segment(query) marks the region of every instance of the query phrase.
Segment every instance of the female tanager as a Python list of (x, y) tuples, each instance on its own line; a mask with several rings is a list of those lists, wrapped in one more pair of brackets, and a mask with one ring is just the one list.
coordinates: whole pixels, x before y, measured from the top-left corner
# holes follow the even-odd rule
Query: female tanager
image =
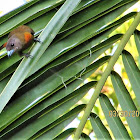
[(22, 25), (18, 27), (9, 33), (8, 37), (8, 41), (1, 46), (0, 49), (0, 50), (5, 47), (6, 47), (8, 57), (10, 57), (13, 53), (17, 52), (20, 56), (30, 57), (30, 54), (28, 53), (23, 53), (23, 50), (27, 49), (33, 42), (34, 41), (40, 42), (39, 39), (34, 37), (34, 32), (30, 27), (25, 25)]

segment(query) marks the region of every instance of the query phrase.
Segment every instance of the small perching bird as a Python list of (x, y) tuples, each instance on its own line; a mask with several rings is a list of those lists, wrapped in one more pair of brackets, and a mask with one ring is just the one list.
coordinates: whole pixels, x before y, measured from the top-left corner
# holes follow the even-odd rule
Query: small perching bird
[(5, 47), (6, 47), (8, 57), (10, 57), (13, 53), (17, 52), (20, 56), (30, 57), (30, 54), (28, 53), (23, 53), (23, 51), (29, 47), (34, 41), (40, 42), (40, 40), (39, 39), (34, 37), (34, 32), (30, 27), (25, 25), (22, 25), (18, 27), (9, 33), (8, 37), (8, 41), (1, 46), (0, 49), (0, 50)]

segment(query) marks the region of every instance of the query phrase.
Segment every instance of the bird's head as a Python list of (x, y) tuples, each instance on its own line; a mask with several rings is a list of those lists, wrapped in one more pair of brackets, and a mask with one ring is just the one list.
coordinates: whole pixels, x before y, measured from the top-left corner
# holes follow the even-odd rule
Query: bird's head
[(22, 45), (20, 40), (16, 37), (13, 37), (9, 38), (7, 43), (6, 46), (7, 54), (9, 58), (14, 52), (18, 52), (18, 50), (20, 50)]

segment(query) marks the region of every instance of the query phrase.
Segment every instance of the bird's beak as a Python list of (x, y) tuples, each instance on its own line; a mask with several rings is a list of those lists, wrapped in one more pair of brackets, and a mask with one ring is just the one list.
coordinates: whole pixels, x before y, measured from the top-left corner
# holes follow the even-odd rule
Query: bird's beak
[(14, 52), (14, 50), (9, 50), (11, 51), (7, 51), (7, 54), (9, 58)]

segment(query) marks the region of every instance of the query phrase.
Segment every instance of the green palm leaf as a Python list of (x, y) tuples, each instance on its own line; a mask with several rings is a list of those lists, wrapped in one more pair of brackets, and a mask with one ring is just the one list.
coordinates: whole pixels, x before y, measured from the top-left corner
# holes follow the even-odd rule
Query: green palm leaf
[[(135, 12), (129, 12), (128, 14), (120, 16), (123, 12), (135, 4), (138, 0), (82, 0), (75, 1), (73, 0), (49, 0), (45, 1), (41, 0), (33, 0), (14, 10), (0, 18), (0, 46), (7, 41), (6, 37), (9, 32), (16, 27), (23, 24), (26, 24), (35, 30), (35, 36), (39, 36), (42, 43), (33, 44), (32, 48), (28, 49), (34, 57), (31, 59), (22, 58), (15, 54), (10, 58), (7, 58), (5, 48), (0, 53), (0, 111), (2, 111), (0, 115), (0, 139), (13, 139), (15, 140), (20, 138), (25, 139), (65, 139), (70, 136), (74, 136), (76, 131), (76, 138), (80, 137), (82, 139), (92, 139), (90, 135), (88, 136), (86, 132), (81, 132), (84, 125), (80, 129), (72, 128), (65, 129), (68, 124), (72, 122), (77, 116), (84, 108), (89, 107), (90, 102), (86, 105), (82, 104), (83, 99), (82, 99), (91, 88), (97, 89), (95, 85), (99, 83), (99, 79), (88, 81), (86, 79), (90, 77), (97, 70), (112, 59), (112, 56), (106, 55), (105, 51), (111, 51), (115, 44), (124, 39), (124, 35), (121, 33), (114, 33), (113, 31), (115, 30), (127, 21), (135, 17), (139, 13)], [(124, 65), (133, 90), (136, 96), (135, 103), (131, 98), (121, 78), (116, 72), (112, 71), (111, 76), (112, 83), (119, 103), (122, 109), (126, 111), (133, 111), (137, 112), (136, 117), (127, 117), (125, 118), (130, 129), (130, 133), (127, 129), (125, 125), (121, 122), (119, 117), (109, 117), (109, 111), (116, 111), (106, 96), (101, 94), (99, 100), (106, 119), (109, 126), (107, 128), (99, 117), (90, 111), (86, 114), (87, 118), (84, 120), (87, 121), (88, 116), (95, 134), (98, 139), (109, 139), (113, 138), (120, 139), (140, 138), (139, 133), (139, 118), (138, 114), (139, 106), (139, 70), (131, 54), (126, 51), (123, 51), (122, 56)], [(137, 29), (134, 34), (138, 50), (139, 52), (139, 32)], [(106, 129), (111, 128), (111, 132)], [(88, 82), (85, 84), (85, 80)]]

